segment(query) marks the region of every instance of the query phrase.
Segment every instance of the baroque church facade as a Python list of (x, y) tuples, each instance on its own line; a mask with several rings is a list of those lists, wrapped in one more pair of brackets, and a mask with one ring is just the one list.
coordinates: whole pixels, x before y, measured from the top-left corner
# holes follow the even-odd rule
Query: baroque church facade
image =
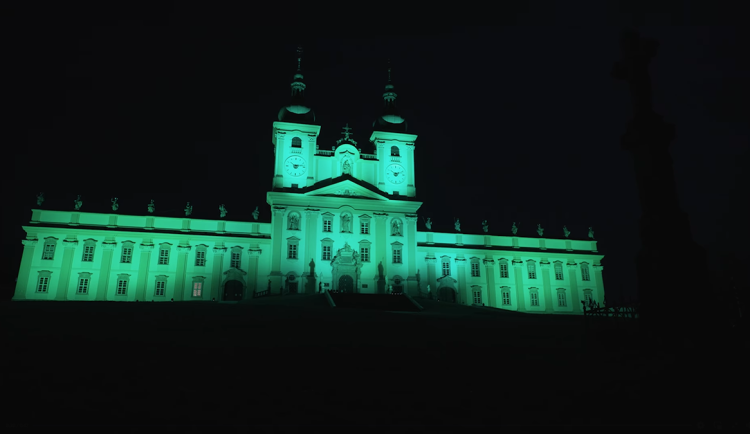
[(257, 297), (335, 291), (366, 293), (399, 293), (468, 305), (482, 305), (529, 313), (582, 313), (581, 301), (602, 302), (604, 298), (601, 260), (596, 241), (544, 238), (540, 227), (538, 238), (506, 236), (461, 233), (458, 221), (454, 233), (433, 232), (428, 218), (424, 230), (417, 230), (419, 203), (416, 199), (415, 146), (417, 135), (407, 133), (407, 124), (396, 109), (396, 93), (389, 79), (384, 92), (384, 112), (374, 123), (370, 139), (375, 153), (364, 153), (347, 129), (331, 151), (322, 149), (317, 141), (321, 127), (315, 123), (315, 113), (304, 101), (305, 84), (299, 69), (293, 78), (291, 102), (281, 109), (271, 132), (275, 154), (273, 187), (266, 197), (272, 213), (270, 222), (259, 221), (257, 208), (252, 221), (192, 219), (188, 205), (184, 218), (158, 216), (150, 206), (146, 215), (120, 215), (114, 202), (112, 214), (82, 212), (78, 201), (73, 211), (33, 209), (31, 222), (23, 228), (27, 235), (13, 300), (140, 301), (251, 301)]

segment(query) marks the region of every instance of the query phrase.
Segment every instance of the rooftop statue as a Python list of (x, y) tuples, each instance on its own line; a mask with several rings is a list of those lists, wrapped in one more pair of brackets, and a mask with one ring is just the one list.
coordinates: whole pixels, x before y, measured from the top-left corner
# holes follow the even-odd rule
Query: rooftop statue
[(112, 205), (111, 204), (112, 208), (113, 211), (117, 211), (119, 209), (118, 198), (114, 197), (116, 198), (111, 199)]
[(488, 233), (489, 228), (487, 220), (484, 220), (482, 223), (482, 225), (484, 233)]
[(513, 235), (516, 235), (518, 230), (518, 227), (516, 226), (516, 222), (513, 222), (512, 228), (511, 230)]
[(570, 232), (565, 225), (563, 228), (564, 235), (567, 239), (569, 237), (570, 233)]
[(190, 202), (187, 202), (186, 206), (184, 210), (185, 214), (186, 217), (191, 215), (192, 214), (193, 206), (190, 205)]
[(41, 206), (45, 199), (44, 200), (44, 195), (41, 191), (37, 196), (36, 198), (37, 200), (37, 206)]
[(256, 206), (256, 207), (252, 214), (254, 219), (255, 220), (257, 221), (259, 217), (259, 213), (258, 206)]
[(544, 229), (542, 228), (540, 224), (539, 223), (537, 229), (537, 233), (538, 233), (540, 237), (543, 236)]
[(78, 195), (76, 200), (74, 200), (74, 208), (76, 211), (80, 210), (80, 209), (82, 205), (81, 197), (82, 196)]
[(228, 213), (227, 209), (226, 209), (224, 204), (221, 204), (219, 208), (220, 212), (220, 218), (224, 218), (227, 214)]
[(427, 218), (426, 222), (425, 220), (425, 225), (428, 230), (431, 230), (432, 226), (432, 223), (430, 218)]
[(591, 240), (595, 239), (594, 236), (594, 232), (592, 227), (589, 227), (589, 231), (588, 235)]
[(460, 220), (458, 219), (456, 219), (454, 223), (455, 230), (459, 232), (461, 231), (460, 226)]
[(155, 204), (153, 198), (150, 203), (149, 205), (148, 203), (148, 212), (150, 213), (154, 213), (155, 211)]

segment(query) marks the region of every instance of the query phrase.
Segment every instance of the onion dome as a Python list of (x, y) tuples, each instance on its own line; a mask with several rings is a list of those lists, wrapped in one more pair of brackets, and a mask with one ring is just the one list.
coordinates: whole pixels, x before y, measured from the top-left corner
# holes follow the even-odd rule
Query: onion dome
[(302, 51), (299, 47), (297, 62), (298, 60), (297, 70), (291, 84), (291, 90), (292, 94), (290, 103), (286, 106), (281, 108), (278, 115), (278, 120), (281, 121), (295, 123), (315, 123), (315, 116), (314, 112), (310, 107), (305, 104), (304, 93), (306, 86), (303, 81), (304, 78), (301, 72), (301, 55)]
[(377, 118), (373, 124), (373, 128), (380, 131), (399, 132), (406, 132), (407, 128), (407, 123), (404, 118), (399, 115), (396, 105), (396, 99), (397, 95), (395, 92), (394, 87), (391, 81), (391, 69), (389, 66), (388, 71), (388, 81), (385, 87), (385, 91), (383, 95), (384, 101), (384, 110), (380, 117)]

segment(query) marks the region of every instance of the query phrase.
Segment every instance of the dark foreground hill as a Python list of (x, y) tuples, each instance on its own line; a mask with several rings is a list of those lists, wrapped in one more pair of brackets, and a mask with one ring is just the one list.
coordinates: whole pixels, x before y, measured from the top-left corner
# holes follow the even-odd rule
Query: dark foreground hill
[(658, 424), (694, 426), (708, 419), (691, 374), (696, 362), (671, 353), (640, 354), (629, 330), (606, 343), (585, 333), (581, 317), (528, 315), (418, 300), (425, 308), (420, 313), (330, 308), (322, 295), (264, 299), (254, 304), (178, 303), (11, 302), (2, 305), (6, 334), (5, 424), (15, 428), (39, 425), (396, 425), (611, 425)]

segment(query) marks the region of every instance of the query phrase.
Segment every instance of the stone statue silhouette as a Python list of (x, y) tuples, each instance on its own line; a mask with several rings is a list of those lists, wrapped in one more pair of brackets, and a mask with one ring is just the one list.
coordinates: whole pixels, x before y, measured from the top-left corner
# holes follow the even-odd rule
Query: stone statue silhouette
[(516, 226), (516, 222), (513, 222), (512, 228), (511, 230), (513, 235), (516, 235), (518, 230), (518, 227)]
[(149, 205), (148, 203), (148, 212), (150, 213), (154, 213), (155, 211), (155, 204), (153, 198), (150, 203)]
[(256, 207), (252, 214), (254, 219), (255, 220), (257, 221), (259, 217), (259, 213), (258, 206), (256, 206)]
[(81, 209), (82, 205), (81, 197), (82, 196), (78, 195), (76, 200), (74, 200), (74, 209), (77, 211)]
[(456, 231), (460, 232), (461, 231), (460, 226), (460, 220), (458, 219), (456, 219), (454, 223), (454, 227)]
[(565, 225), (563, 228), (564, 235), (567, 239), (569, 237), (570, 233), (570, 232)]
[(224, 204), (221, 204), (219, 208), (220, 212), (220, 218), (224, 218), (227, 214), (228, 213), (227, 209), (226, 209)]
[(542, 228), (540, 224), (538, 224), (537, 231), (537, 232), (540, 237), (543, 236), (544, 229)]
[(41, 191), (37, 196), (36, 198), (37, 200), (37, 206), (41, 206), (45, 199), (44, 200), (44, 195)]
[(348, 214), (344, 214), (341, 218), (342, 224), (342, 232), (351, 232), (351, 218)]
[(431, 230), (432, 228), (432, 223), (430, 218), (427, 218), (426, 222), (425, 220), (425, 225), (428, 230)]
[(188, 201), (184, 210), (185, 214), (186, 217), (191, 215), (192, 213), (193, 208)]
[(343, 167), (343, 174), (351, 174), (351, 165), (348, 159), (346, 160), (345, 161)]
[(297, 214), (291, 214), (289, 217), (289, 229), (292, 230), (299, 230), (299, 218)]
[(119, 209), (118, 198), (114, 197), (116, 198), (111, 199), (112, 204), (111, 206), (113, 211), (117, 211)]
[(396, 219), (395, 218), (392, 222), (392, 235), (396, 235), (398, 236), (402, 235), (400, 221)]
[(488, 233), (488, 230), (489, 228), (487, 220), (484, 220), (482, 223), (482, 225), (484, 233)]
[(589, 229), (588, 235), (592, 240), (595, 239), (594, 236), (594, 232), (592, 228), (592, 227), (587, 228)]

